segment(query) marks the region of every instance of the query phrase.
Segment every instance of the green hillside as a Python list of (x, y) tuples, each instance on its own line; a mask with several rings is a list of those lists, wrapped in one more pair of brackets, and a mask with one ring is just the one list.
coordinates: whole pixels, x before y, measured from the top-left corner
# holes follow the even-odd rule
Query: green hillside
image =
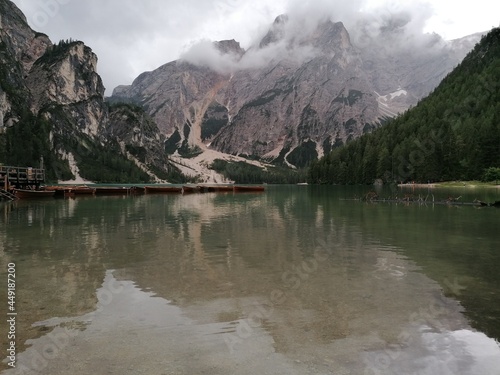
[(500, 28), (495, 28), (485, 36), (481, 40), (456, 69), (448, 75), (434, 91), (416, 106), (377, 130), (336, 149), (318, 161), (312, 164), (309, 170), (309, 181), (313, 183), (340, 184), (371, 184), (378, 178), (388, 182), (463, 180), (485, 179), (500, 173)]

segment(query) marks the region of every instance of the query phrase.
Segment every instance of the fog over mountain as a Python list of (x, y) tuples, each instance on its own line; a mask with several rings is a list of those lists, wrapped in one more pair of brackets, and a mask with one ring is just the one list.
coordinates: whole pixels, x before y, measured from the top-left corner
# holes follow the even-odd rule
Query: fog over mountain
[[(322, 53), (321, 49), (312, 48), (308, 42), (313, 38), (318, 25), (328, 20), (343, 23), (348, 31), (353, 45), (360, 49), (373, 48), (373, 44), (385, 55), (417, 49), (427, 54), (438, 53), (446, 43), (440, 36), (434, 33), (424, 33), (426, 23), (433, 14), (431, 4), (414, 3), (386, 6), (363, 12), (364, 1), (360, 0), (342, 4), (325, 0), (315, 1), (300, 1), (294, 0), (289, 3), (287, 12), (283, 22), (276, 23), (273, 30), (257, 33), (252, 40), (243, 57), (238, 53), (222, 53), (209, 39), (203, 39), (193, 43), (186, 51), (181, 54), (180, 59), (198, 66), (205, 66), (221, 73), (229, 73), (239, 70), (260, 68), (276, 60), (286, 59), (301, 63)], [(273, 44), (264, 46), (259, 45), (268, 32), (272, 32)]]

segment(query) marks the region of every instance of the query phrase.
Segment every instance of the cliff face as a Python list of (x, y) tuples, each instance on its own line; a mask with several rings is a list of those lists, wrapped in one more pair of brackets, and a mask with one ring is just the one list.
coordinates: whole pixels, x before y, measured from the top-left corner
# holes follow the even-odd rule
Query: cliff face
[(34, 32), (27, 24), (26, 19), (22, 12), (10, 1), (2, 0), (0, 3), (0, 121), (0, 133), (5, 132), (5, 126), (11, 126), (19, 121), (24, 108), (29, 107), (32, 97), (26, 85), (24, 79), (28, 74), (32, 66), (37, 59), (44, 54), (46, 48), (52, 45), (49, 39), (46, 35)]
[[(163, 139), (157, 126), (150, 120), (145, 128), (137, 115), (130, 111), (122, 111), (120, 115), (116, 115), (116, 109), (111, 111), (104, 99), (104, 86), (97, 72), (97, 56), (83, 42), (63, 41), (54, 46), (46, 35), (34, 32), (27, 24), (25, 17), (15, 5), (7, 0), (0, 0), (1, 23), (0, 34), (1, 39), (0, 50), (0, 134), (9, 140), (0, 142), (0, 161), (8, 164), (26, 162), (36, 164), (42, 156), (48, 164), (49, 172), (59, 178), (86, 177), (90, 179), (97, 175), (95, 171), (112, 167), (103, 163), (96, 154), (107, 153), (106, 159), (114, 158), (114, 165), (123, 165), (130, 172), (141, 178), (157, 179), (157, 175), (167, 171), (170, 167), (167, 156), (163, 149)], [(16, 142), (23, 130), (31, 139), (32, 144), (40, 143), (48, 145), (49, 150), (35, 150), (29, 159), (21, 157), (22, 151), (16, 148)], [(140, 159), (129, 151), (137, 148), (137, 138), (143, 149)]]
[[(25, 81), (33, 97), (31, 108), (33, 113), (45, 113), (46, 118), (52, 122), (57, 122), (56, 117), (63, 114), (72, 120), (68, 122), (69, 129), (65, 129), (68, 136), (72, 130), (86, 134), (98, 140), (104, 131), (108, 121), (107, 116), (107, 107), (103, 101), (104, 89), (100, 76), (96, 73), (97, 63), (97, 56), (81, 42), (72, 42), (50, 47), (43, 56), (34, 63)], [(60, 133), (63, 129), (54, 128), (55, 133)], [(60, 111), (53, 111), (56, 104)]]
[(165, 144), (165, 137), (159, 130), (154, 120), (139, 107), (128, 104), (119, 104), (110, 106), (109, 115), (109, 124), (106, 129), (106, 138), (111, 139), (116, 139), (119, 143), (121, 152), (129, 159), (134, 161), (137, 165), (154, 179), (168, 179), (167, 173), (172, 172), (175, 168), (169, 163), (165, 153), (164, 142)]
[(24, 15), (14, 4), (9, 1), (2, 1), (0, 4), (0, 11), (2, 15), (0, 22), (0, 33), (4, 47), (12, 56), (13, 59), (19, 63), (23, 73), (29, 72), (34, 62), (43, 55), (47, 47), (53, 45), (45, 34), (37, 33), (30, 28)]
[(176, 132), (184, 140), (190, 140), (191, 144), (195, 145), (199, 134), (192, 127), (198, 125), (202, 120), (205, 112), (210, 104), (214, 100), (219, 88), (226, 83), (226, 77), (207, 68), (193, 66), (180, 62), (172, 62), (161, 67), (154, 72), (144, 73), (135, 80), (133, 87), (120, 87), (116, 89), (114, 97), (130, 99), (141, 97), (141, 104), (154, 119), (163, 133), (171, 135)]
[(98, 98), (102, 98), (104, 94), (104, 88), (100, 76), (96, 73), (97, 65), (97, 57), (90, 48), (85, 46), (82, 42), (73, 42), (68, 45), (55, 46), (48, 50), (46, 54), (36, 61), (29, 73), (26, 81), (34, 97), (33, 110), (37, 111), (46, 104), (52, 102), (56, 102), (62, 105), (68, 105), (87, 100), (94, 97)]
[(287, 16), (279, 16), (265, 36), (254, 46), (245, 51), (234, 41), (215, 42), (212, 50), (205, 45), (198, 53), (189, 53), (181, 60), (169, 63), (152, 72), (143, 73), (129, 86), (120, 86), (112, 93), (115, 99), (135, 102), (143, 106), (167, 137), (170, 151), (189, 145), (203, 150), (209, 148), (231, 154), (268, 159), (296, 166), (302, 166), (327, 152), (332, 148), (375, 128), (387, 117), (392, 117), (408, 108), (430, 92), (440, 81), (465, 55), (468, 48), (447, 43), (437, 36), (426, 36), (418, 45), (401, 43), (397, 30), (385, 30), (376, 37), (364, 36), (353, 41), (342, 23), (326, 21), (306, 30), (292, 29)]

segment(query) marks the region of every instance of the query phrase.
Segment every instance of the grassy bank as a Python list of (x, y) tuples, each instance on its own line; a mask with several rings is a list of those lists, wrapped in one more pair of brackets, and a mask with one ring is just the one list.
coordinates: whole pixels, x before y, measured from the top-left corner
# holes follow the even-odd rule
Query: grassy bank
[(411, 184), (412, 183), (406, 184), (401, 184), (397, 186), (404, 187), (425, 187), (429, 188), (450, 187), (468, 187), (472, 188), (481, 187), (493, 187), (500, 188), (500, 181), (485, 182), (481, 181), (471, 181), (451, 181), (434, 183), (424, 184), (419, 183)]

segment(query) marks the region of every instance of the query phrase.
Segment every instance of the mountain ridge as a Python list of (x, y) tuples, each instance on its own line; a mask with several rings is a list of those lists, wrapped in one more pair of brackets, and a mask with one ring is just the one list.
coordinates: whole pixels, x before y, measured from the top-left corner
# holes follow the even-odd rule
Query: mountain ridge
[[(308, 33), (300, 33), (288, 26), (289, 18), (281, 14), (276, 19), (262, 39), (235, 57), (234, 53), (217, 53), (205, 42), (195, 47), (180, 59), (166, 64), (153, 71), (141, 74), (130, 86), (121, 86), (114, 90), (112, 98), (116, 100), (132, 101), (142, 106), (156, 121), (170, 144), (216, 150), (229, 154), (278, 162), (295, 167), (301, 167), (323, 155), (333, 148), (376, 128), (388, 117), (392, 117), (414, 105), (437, 85), (441, 79), (460, 61), (469, 45), (457, 43), (453, 46), (437, 36), (427, 36), (423, 44), (427, 50), (421, 54), (408, 46), (395, 52), (388, 49), (373, 50), (370, 46), (380, 43), (379, 39), (367, 43), (361, 48), (354, 45), (348, 31), (342, 23), (325, 20)], [(220, 124), (214, 135), (214, 126), (209, 132), (211, 136), (209, 140), (198, 137), (200, 133), (208, 133), (202, 127), (216, 122)], [(302, 154), (302, 162), (296, 165), (288, 159), (289, 154)], [(219, 107), (218, 118), (210, 118), (208, 111), (211, 105)], [(384, 30), (384, 36), (391, 35), (389, 30)], [(228, 119), (226, 123), (221, 122), (220, 117)], [(478, 37), (470, 36), (469, 41)]]

